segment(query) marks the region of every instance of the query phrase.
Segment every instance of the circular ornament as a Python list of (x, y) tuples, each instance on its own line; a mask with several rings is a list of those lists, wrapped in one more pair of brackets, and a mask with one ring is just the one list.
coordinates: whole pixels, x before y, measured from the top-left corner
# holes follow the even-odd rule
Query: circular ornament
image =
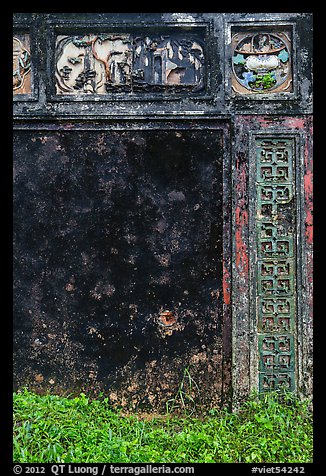
[(243, 87), (252, 92), (263, 93), (272, 91), (278, 88), (289, 79), (291, 74), (290, 67), (290, 56), (289, 47), (286, 41), (278, 35), (269, 33), (252, 33), (243, 37), (235, 46), (232, 61), (232, 66), (234, 77)]

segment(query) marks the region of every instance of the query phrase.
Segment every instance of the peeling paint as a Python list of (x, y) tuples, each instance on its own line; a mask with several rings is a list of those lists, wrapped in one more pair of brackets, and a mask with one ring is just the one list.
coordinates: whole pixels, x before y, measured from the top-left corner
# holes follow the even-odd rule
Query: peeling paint
[(286, 118), (285, 125), (285, 126), (290, 128), (293, 129), (301, 130), (305, 128), (305, 120), (304, 118), (296, 117), (289, 117), (291, 118)]
[[(312, 245), (313, 241), (313, 176), (311, 156), (308, 141), (306, 141), (304, 152), (304, 162), (306, 168), (304, 178), (305, 204), (305, 211), (306, 215), (305, 222), (305, 231), (308, 245)], [(313, 136), (313, 131), (311, 126), (308, 131), (311, 139)]]
[[(237, 158), (234, 176), (235, 180), (235, 222), (244, 225), (245, 231), (236, 226), (234, 241), (236, 250), (241, 250), (242, 241), (248, 246), (253, 265), (257, 266), (255, 234), (253, 229), (257, 217), (250, 214), (250, 197), (252, 192), (249, 188), (249, 204), (245, 201), (248, 196), (244, 191), (245, 175), (240, 172), (244, 169), (240, 166), (251, 159), (251, 164), (255, 164), (256, 158), (252, 151), (253, 141), (265, 136), (269, 138), (281, 138), (285, 136), (287, 140), (292, 139), (296, 145), (295, 154), (296, 166), (294, 182), (295, 186), (296, 207), (301, 211), (303, 234), (296, 237), (299, 247), (295, 265), (299, 271), (300, 278), (296, 283), (299, 299), (297, 303), (294, 318), (297, 323), (297, 335), (293, 345), (296, 346), (298, 371), (296, 384), (299, 392), (308, 397), (312, 396), (312, 377), (309, 373), (311, 368), (312, 350), (312, 318), (313, 310), (312, 291), (313, 277), (312, 260), (312, 194), (313, 190), (312, 175), (312, 139), (311, 116), (272, 116), (245, 115), (236, 117), (236, 139), (235, 154)], [(240, 402), (249, 389), (257, 389), (258, 368), (262, 368), (257, 359), (258, 342), (254, 331), (251, 326), (256, 326), (247, 316), (255, 312), (252, 308), (257, 300), (250, 301), (252, 286), (257, 284), (253, 280), (255, 273), (245, 276), (240, 273), (233, 276), (234, 288), (237, 292), (241, 289), (241, 296), (233, 294), (233, 306), (244, 311), (234, 324), (233, 334), (238, 347), (233, 346), (233, 371), (234, 403)], [(253, 165), (247, 172), (247, 181), (257, 187), (256, 180), (251, 175), (257, 165)], [(286, 217), (286, 208), (285, 203), (282, 207), (282, 217), (275, 216), (275, 220), (283, 219), (283, 223), (290, 222)], [(249, 213), (249, 224), (247, 216), (242, 216), (242, 210)], [(279, 233), (286, 234), (286, 226), (280, 229)], [(287, 232), (292, 234), (294, 228), (290, 227)], [(238, 266), (242, 262), (238, 257)], [(249, 293), (249, 299), (244, 295)], [(301, 193), (301, 185), (304, 195)], [(262, 215), (258, 214), (259, 220)]]

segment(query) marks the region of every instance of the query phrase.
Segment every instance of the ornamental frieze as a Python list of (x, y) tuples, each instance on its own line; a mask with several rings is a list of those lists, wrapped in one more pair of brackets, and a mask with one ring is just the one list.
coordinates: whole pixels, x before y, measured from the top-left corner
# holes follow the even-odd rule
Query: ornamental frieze
[(100, 94), (142, 92), (196, 92), (204, 89), (204, 54), (203, 49), (198, 40), (191, 38), (163, 36), (154, 36), (134, 37), (129, 34), (88, 34), (83, 36), (57, 36), (56, 43), (55, 73), (56, 81), (56, 93), (60, 95)]

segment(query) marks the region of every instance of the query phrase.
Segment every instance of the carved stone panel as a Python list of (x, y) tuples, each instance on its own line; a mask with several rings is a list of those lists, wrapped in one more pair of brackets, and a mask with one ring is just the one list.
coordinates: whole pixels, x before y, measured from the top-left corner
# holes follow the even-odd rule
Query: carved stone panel
[(27, 34), (18, 34), (13, 36), (13, 95), (22, 94), (29, 94), (32, 92), (31, 85), (31, 64), (30, 41), (30, 36)]
[(67, 94), (97, 94), (143, 92), (161, 92), (168, 91), (173, 92), (190, 91), (194, 92), (202, 90), (204, 86), (204, 56), (203, 49), (198, 40), (190, 37), (168, 36), (133, 36), (129, 34), (88, 34), (83, 36), (73, 36), (59, 35), (56, 39), (55, 73), (56, 79), (56, 93), (60, 95)]
[(292, 45), (290, 31), (268, 31), (243, 30), (239, 31), (233, 31), (231, 43), (232, 51), (232, 92), (237, 95), (288, 92), (293, 92), (291, 59)]

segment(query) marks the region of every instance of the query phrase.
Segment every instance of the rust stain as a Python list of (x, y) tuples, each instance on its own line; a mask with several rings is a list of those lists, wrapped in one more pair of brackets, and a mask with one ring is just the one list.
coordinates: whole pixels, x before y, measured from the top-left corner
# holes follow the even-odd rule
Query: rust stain
[(71, 291), (75, 290), (75, 288), (73, 284), (71, 283), (67, 283), (65, 287), (66, 291), (69, 292), (73, 292)]
[(44, 378), (42, 374), (39, 374), (35, 375), (35, 376), (34, 380), (39, 383), (43, 382)]
[(162, 312), (161, 313), (159, 317), (163, 325), (167, 326), (171, 326), (172, 325), (176, 322), (176, 318), (172, 312), (167, 310)]
[(229, 272), (223, 261), (223, 293), (224, 303), (227, 305), (231, 304), (230, 303), (230, 277)]

